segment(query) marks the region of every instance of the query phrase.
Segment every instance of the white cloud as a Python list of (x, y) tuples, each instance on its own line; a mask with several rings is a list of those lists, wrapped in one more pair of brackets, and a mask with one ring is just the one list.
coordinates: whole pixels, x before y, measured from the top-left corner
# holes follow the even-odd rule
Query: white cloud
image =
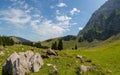
[(59, 21), (68, 21), (72, 19), (71, 17), (65, 16), (56, 16), (56, 19)]
[(6, 10), (0, 11), (0, 15), (4, 17), (1, 17), (0, 20), (3, 20), (13, 24), (17, 26), (20, 26), (21, 28), (21, 25), (24, 25), (30, 21), (31, 17), (28, 15), (23, 11), (19, 9), (8, 9), (10, 10)]
[(22, 5), (26, 4), (25, 1), (18, 0), (18, 4)]
[(25, 4), (24, 7), (24, 9), (28, 9), (29, 5), (28, 7), (28, 4)]
[(50, 38), (61, 36), (63, 33), (63, 32), (67, 31), (65, 29), (60, 26), (59, 26), (51, 21), (52, 20), (45, 20), (41, 22), (40, 22), (36, 20), (32, 21), (31, 20), (31, 25), (33, 29), (34, 32), (38, 34), (42, 37), (45, 37), (41, 39), (44, 40)]
[(72, 25), (76, 25), (78, 23), (72, 23)]
[[(26, 0), (20, 1), (22, 0), (13, 0), (17, 2), (13, 2), (13, 6), (10, 6), (12, 7), (8, 9), (10, 10), (4, 10), (0, 11), (0, 17), (1, 15), (0, 20), (6, 21), (4, 22), (8, 23), (7, 22), (18, 27), (22, 27), (20, 26), (24, 27), (26, 24), (27, 26), (32, 33), (35, 33), (30, 35), (34, 35), (41, 38), (39, 39), (42, 40), (43, 40), (56, 37), (62, 36), (63, 34), (69, 30), (70, 30), (71, 25), (75, 25), (77, 23), (71, 23), (72, 17), (70, 17), (64, 14), (63, 16), (61, 13), (61, 11), (57, 10), (56, 11), (56, 18), (55, 16), (56, 21), (52, 20), (49, 20), (42, 15), (38, 14), (41, 13), (39, 9), (36, 8), (31, 6), (24, 1)], [(60, 7), (66, 7), (68, 6), (64, 3), (61, 3), (56, 6)], [(55, 8), (53, 7), (55, 6), (51, 7), (51, 8)], [(18, 5), (18, 9), (17, 7)]]
[(56, 6), (61, 7), (66, 7), (68, 6), (64, 3), (60, 3)]
[(33, 28), (33, 32), (37, 34), (41, 37), (42, 40), (45, 40), (51, 38), (62, 36), (64, 33), (65, 32), (69, 30), (71, 22), (70, 24), (70, 20), (73, 18), (66, 16), (57, 16), (56, 19), (57, 20), (59, 21), (56, 23), (51, 20), (48, 20), (44, 18), (39, 19), (41, 20), (35, 19), (37, 20), (31, 20), (30, 26), (31, 24), (32, 27), (30, 28)]
[(83, 30), (83, 27), (80, 27), (77, 29), (82, 30)]
[(40, 14), (34, 14), (33, 17), (37, 17), (37, 18), (42, 16), (38, 15)]
[(73, 8), (70, 12), (71, 15), (74, 15), (76, 13), (80, 13), (80, 10), (76, 9), (78, 8)]

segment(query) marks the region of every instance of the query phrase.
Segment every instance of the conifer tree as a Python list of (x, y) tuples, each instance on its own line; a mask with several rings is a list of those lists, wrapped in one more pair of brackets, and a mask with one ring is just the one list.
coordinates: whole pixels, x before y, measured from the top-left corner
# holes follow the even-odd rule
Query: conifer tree
[(61, 39), (60, 38), (58, 45), (58, 50), (63, 50), (63, 43)]

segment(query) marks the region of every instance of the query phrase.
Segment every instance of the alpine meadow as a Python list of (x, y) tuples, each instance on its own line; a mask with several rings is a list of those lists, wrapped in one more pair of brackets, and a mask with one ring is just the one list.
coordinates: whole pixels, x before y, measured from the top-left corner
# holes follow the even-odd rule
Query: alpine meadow
[(120, 0), (65, 0), (1, 0), (0, 3), (0, 75), (120, 75), (120, 19)]

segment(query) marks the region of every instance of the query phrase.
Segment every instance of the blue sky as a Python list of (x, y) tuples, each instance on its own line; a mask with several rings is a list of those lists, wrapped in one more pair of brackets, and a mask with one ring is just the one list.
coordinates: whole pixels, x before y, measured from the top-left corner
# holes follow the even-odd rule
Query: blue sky
[(79, 31), (83, 29), (83, 28), (86, 24), (93, 13), (94, 12), (103, 4), (108, 0), (1, 0), (0, 3), (0, 35), (14, 36), (18, 36), (34, 41), (41, 41), (52, 38), (57, 37), (68, 35), (77, 35)]

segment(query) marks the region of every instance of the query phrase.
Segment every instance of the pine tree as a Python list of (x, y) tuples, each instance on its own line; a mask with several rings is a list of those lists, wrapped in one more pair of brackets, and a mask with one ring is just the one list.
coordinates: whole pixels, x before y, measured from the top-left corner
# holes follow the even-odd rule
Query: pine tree
[(79, 49), (78, 48), (76, 44), (75, 46), (75, 50)]
[(63, 43), (61, 39), (60, 38), (58, 45), (58, 50), (63, 50)]
[(54, 49), (54, 43), (52, 43), (51, 49)]
[(57, 44), (56, 40), (53, 44), (52, 42), (52, 47), (51, 48), (55, 50), (57, 50)]
[(35, 47), (40, 48), (41, 48), (41, 44), (42, 43), (38, 42), (34, 44)]
[(7, 45), (14, 45), (14, 41), (9, 37), (5, 36), (0, 36), (0, 45), (6, 46)]

